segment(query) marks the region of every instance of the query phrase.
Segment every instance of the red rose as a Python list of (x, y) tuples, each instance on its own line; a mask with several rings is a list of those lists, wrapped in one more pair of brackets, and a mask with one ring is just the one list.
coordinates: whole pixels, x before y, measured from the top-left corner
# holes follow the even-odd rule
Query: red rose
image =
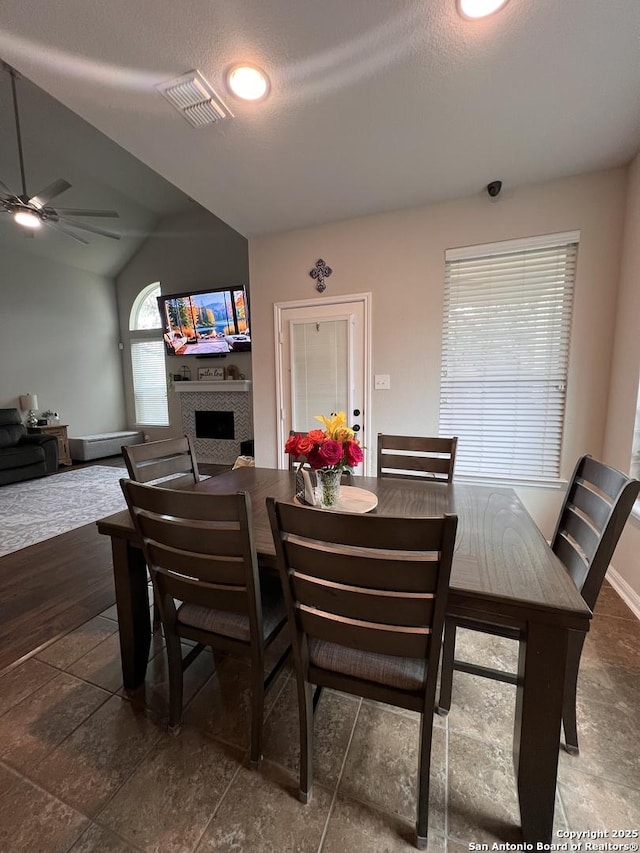
[(298, 448), (298, 455), (306, 455), (312, 450), (314, 446), (314, 442), (309, 435), (303, 435), (299, 437)]
[(308, 431), (308, 438), (315, 444), (321, 444), (324, 440), (325, 436), (324, 432), (320, 429), (316, 429)]
[(319, 448), (314, 446), (314, 449), (310, 451), (307, 455), (307, 461), (313, 470), (317, 470), (325, 466), (325, 463), (319, 454)]
[(326, 467), (336, 465), (342, 461), (343, 455), (343, 447), (341, 443), (332, 439), (327, 439), (318, 449), (318, 455), (323, 461), (323, 465), (320, 467)]
[(345, 457), (347, 465), (351, 466), (355, 466), (363, 460), (363, 452), (361, 446), (355, 441), (347, 441), (345, 449)]
[(299, 452), (298, 447), (300, 439), (300, 434), (295, 434), (290, 436), (289, 436), (285, 443), (285, 452), (294, 456), (298, 456)]

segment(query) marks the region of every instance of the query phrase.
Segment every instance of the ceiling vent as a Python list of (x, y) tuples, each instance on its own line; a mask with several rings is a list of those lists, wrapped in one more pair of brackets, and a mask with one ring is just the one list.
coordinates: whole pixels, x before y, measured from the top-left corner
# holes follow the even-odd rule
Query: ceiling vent
[(202, 127), (216, 123), (224, 119), (233, 118), (233, 114), (198, 70), (194, 70), (180, 77), (163, 84), (159, 84), (156, 88), (193, 127)]

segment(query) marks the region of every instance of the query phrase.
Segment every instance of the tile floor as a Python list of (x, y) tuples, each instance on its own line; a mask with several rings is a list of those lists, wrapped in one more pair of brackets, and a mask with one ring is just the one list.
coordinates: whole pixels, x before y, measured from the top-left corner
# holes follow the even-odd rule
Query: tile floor
[[(247, 851), (349, 853), (412, 850), (418, 723), (416, 714), (326, 691), (316, 718), (314, 798), (307, 807), (296, 800), (297, 726), (295, 690), (291, 674), (284, 672), (269, 696), (265, 726), (264, 763), (259, 773), (247, 767), (248, 691), (247, 667), (221, 657), (214, 676), (212, 654), (203, 654), (187, 672), (185, 725), (179, 737), (168, 737), (163, 726), (168, 692), (161, 636), (154, 637), (146, 687), (131, 698), (121, 688), (116, 614), (113, 607), (0, 678), (0, 852), (7, 853), (69, 851), (84, 853)], [(637, 829), (640, 823), (640, 624), (609, 586), (602, 592), (583, 657), (579, 698), (580, 757), (571, 757), (561, 750), (556, 815), (558, 829)], [(514, 688), (456, 672), (453, 707), (448, 718), (435, 717), (430, 814), (429, 850), (461, 852), (472, 842), (519, 841), (518, 812), (510, 751)], [(460, 634), (470, 656), (505, 663), (514, 659), (513, 644), (483, 635)]]

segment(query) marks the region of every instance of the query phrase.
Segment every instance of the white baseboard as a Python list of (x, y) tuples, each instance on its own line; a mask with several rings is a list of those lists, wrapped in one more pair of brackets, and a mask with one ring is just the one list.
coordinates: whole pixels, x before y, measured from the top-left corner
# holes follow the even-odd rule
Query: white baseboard
[(610, 565), (606, 575), (607, 580), (640, 621), (640, 596), (620, 574)]

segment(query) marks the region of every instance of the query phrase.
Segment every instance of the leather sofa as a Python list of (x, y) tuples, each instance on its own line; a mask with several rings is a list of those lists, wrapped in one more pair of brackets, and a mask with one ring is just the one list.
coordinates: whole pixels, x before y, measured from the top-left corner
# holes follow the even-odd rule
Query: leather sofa
[(58, 471), (58, 442), (55, 436), (40, 434), (28, 434), (17, 409), (0, 409), (0, 486), (43, 476)]

